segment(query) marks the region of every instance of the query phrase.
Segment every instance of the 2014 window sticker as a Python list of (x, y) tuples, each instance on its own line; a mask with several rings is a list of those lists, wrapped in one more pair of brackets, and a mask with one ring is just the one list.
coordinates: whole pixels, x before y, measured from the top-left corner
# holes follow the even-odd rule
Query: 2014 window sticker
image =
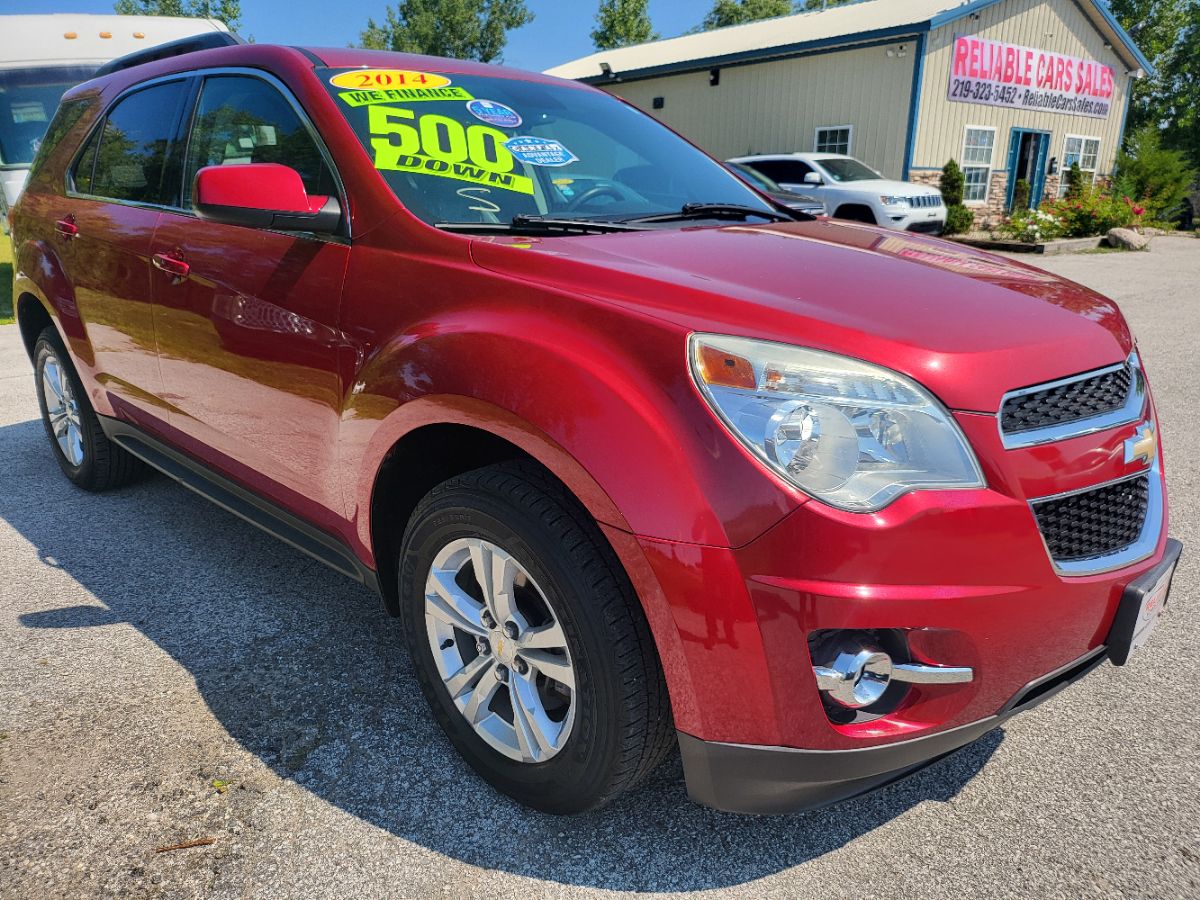
[(467, 110), (476, 118), (498, 128), (513, 129), (519, 127), (523, 121), (520, 115), (513, 109), (503, 104), (485, 99), (472, 99), (467, 104)]
[(528, 136), (520, 136), (505, 141), (504, 146), (516, 159), (530, 165), (552, 167), (564, 166), (579, 160), (576, 156), (560, 142), (553, 139)]
[(434, 113), (418, 115), (416, 111), (399, 107), (370, 105), (368, 109), (372, 148), (375, 168), (387, 171), (399, 171), (445, 178), (533, 196), (533, 179), (514, 173), (517, 159), (505, 146), (507, 134), (483, 124), (465, 126), (454, 118)]
[(465, 89), (453, 85), (449, 77), (435, 73), (406, 70), (386, 69), (360, 69), (335, 75), (329, 80), (333, 86), (350, 89), (338, 92), (339, 99), (353, 107), (400, 102), (447, 101), (469, 101), (475, 98)]

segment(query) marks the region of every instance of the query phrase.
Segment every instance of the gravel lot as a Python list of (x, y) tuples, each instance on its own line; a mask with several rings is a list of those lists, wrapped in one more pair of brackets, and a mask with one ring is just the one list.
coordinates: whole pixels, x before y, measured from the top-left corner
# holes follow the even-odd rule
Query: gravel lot
[[(638, 793), (588, 818), (560, 819), (527, 812), (490, 791), (459, 762), (427, 713), (393, 623), (370, 594), (161, 477), (113, 494), (92, 497), (71, 487), (58, 473), (38, 421), (29, 367), (14, 326), (0, 329), (0, 582), (0, 889), (2, 897), (575, 897), (630, 892), (709, 892), (731, 897), (1200, 897), (1200, 704), (1186, 694), (1200, 682), (1200, 427), (1195, 345), (1200, 332), (1200, 240), (1159, 237), (1148, 254), (1053, 257), (1044, 266), (1118, 298), (1133, 324), (1154, 380), (1166, 437), (1175, 534), (1188, 546), (1169, 612), (1148, 648), (1123, 671), (1106, 666), (1053, 700), (900, 785), (822, 812), (775, 819), (736, 818), (690, 805), (677, 761), (668, 763)], [(210, 845), (156, 854), (155, 848), (203, 837)]]

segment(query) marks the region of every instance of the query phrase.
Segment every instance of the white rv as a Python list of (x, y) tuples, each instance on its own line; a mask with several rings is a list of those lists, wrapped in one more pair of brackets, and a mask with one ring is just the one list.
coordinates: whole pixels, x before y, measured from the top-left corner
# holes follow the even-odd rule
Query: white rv
[(24, 184), (27, 172), (62, 95), (67, 89), (90, 78), (99, 66), (120, 56), (163, 43), (208, 32), (229, 31), (223, 23), (213, 19), (170, 17), (70, 14), (0, 16), (0, 223), (7, 226), (7, 207), (15, 202)]

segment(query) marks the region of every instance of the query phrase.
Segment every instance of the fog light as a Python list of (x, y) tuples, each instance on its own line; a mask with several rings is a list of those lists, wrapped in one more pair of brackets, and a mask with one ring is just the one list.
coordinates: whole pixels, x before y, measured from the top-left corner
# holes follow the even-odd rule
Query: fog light
[(813, 666), (819, 689), (826, 692), (832, 700), (849, 709), (860, 709), (878, 702), (885, 692), (892, 678), (893, 671), (892, 658), (885, 652), (872, 646), (860, 646), (856, 648), (843, 649), (828, 666)]

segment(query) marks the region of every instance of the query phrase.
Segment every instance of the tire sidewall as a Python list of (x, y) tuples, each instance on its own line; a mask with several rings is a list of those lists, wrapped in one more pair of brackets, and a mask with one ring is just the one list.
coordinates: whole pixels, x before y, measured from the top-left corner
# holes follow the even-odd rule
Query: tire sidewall
[[(617, 706), (611, 694), (612, 663), (601, 642), (603, 622), (594, 621), (595, 609), (587, 605), (587, 589), (546, 528), (525, 511), (487, 493), (463, 488), (446, 492), (418, 511), (405, 534), (401, 553), (399, 583), (404, 634), (416, 664), (417, 676), (438, 720), (455, 747), (474, 769), (510, 796), (546, 811), (576, 811), (569, 799), (596, 794), (589, 807), (605, 800), (604, 776), (617, 752), (615, 737), (621, 724), (612, 720)], [(574, 725), (563, 749), (544, 763), (524, 763), (509, 759), (485, 743), (455, 707), (439, 675), (428, 640), (424, 612), (426, 579), (437, 552), (452, 541), (463, 537), (484, 538), (513, 555), (539, 585), (564, 631), (576, 678)]]

